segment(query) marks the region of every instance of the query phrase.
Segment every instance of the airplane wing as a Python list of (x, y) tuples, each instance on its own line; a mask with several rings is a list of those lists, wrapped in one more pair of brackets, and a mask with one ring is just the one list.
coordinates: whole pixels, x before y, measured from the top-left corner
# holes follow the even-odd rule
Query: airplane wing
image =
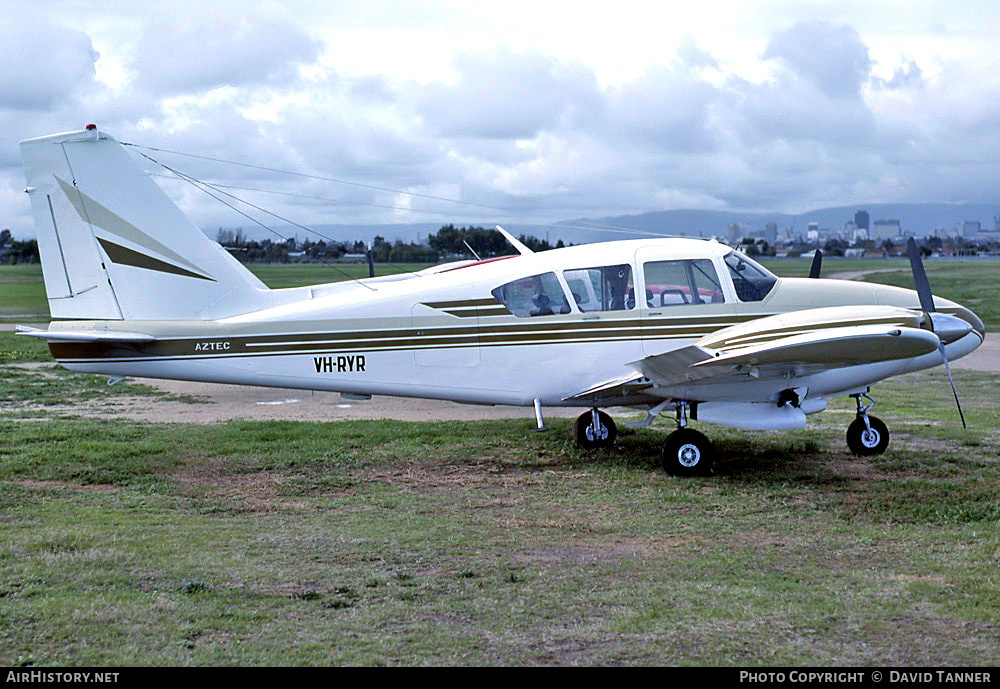
[(717, 331), (687, 346), (648, 356), (628, 364), (639, 375), (627, 375), (600, 383), (564, 399), (570, 401), (616, 400), (625, 405), (658, 396), (653, 387), (681, 385), (723, 376), (749, 376), (755, 379), (785, 376), (789, 373), (797, 375), (844, 367), (915, 357), (937, 350), (939, 338), (932, 332), (923, 328), (923, 315), (919, 312), (902, 308), (871, 305), (863, 307), (834, 307), (805, 310), (761, 318)]
[(153, 336), (141, 333), (117, 331), (89, 331), (79, 330), (59, 331), (45, 330), (21, 326), (16, 326), (16, 334), (40, 338), (53, 341), (96, 342), (151, 342), (155, 340)]
[(823, 370), (919, 356), (937, 350), (937, 336), (932, 332), (917, 328), (867, 325), (820, 329), (814, 332), (780, 337), (766, 342), (728, 348), (715, 349), (696, 344), (666, 353), (647, 357), (631, 364), (652, 381), (661, 385), (675, 385), (738, 372), (750, 372), (756, 378), (782, 375), (791, 368)]

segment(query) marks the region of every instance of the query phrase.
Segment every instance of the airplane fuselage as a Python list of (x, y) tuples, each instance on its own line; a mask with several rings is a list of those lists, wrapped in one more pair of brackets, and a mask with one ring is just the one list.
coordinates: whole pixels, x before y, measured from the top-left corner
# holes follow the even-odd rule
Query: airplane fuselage
[[(147, 343), (51, 342), (53, 356), (67, 368), (94, 373), (333, 391), (355, 394), (425, 397), (483, 404), (530, 405), (536, 399), (546, 406), (588, 406), (579, 400), (565, 400), (578, 391), (631, 370), (628, 363), (690, 344), (721, 329), (780, 313), (823, 306), (857, 306), (861, 317), (871, 305), (918, 308), (917, 295), (910, 290), (837, 280), (779, 279), (760, 301), (741, 301), (722, 261), (728, 248), (701, 241), (639, 240), (578, 247), (470, 265), (409, 279), (339, 283), (276, 291), (281, 305), (216, 321), (130, 321), (119, 326), (155, 337)], [(618, 399), (596, 399), (602, 404), (642, 405), (667, 397), (706, 400), (769, 400), (787, 387), (808, 387), (810, 396), (825, 396), (861, 387), (883, 378), (940, 364), (936, 354), (810, 373), (792, 379), (746, 380), (736, 387), (722, 380), (680, 385)], [(686, 303), (661, 285), (650, 285), (648, 263), (684, 259), (712, 261), (720, 287), (715, 303)], [(654, 299), (627, 300), (615, 308), (585, 310), (588, 297), (572, 291), (580, 270), (610, 266), (629, 266), (632, 295), (656, 292), (681, 302), (663, 305)], [(555, 275), (550, 291), (561, 289), (566, 296), (563, 308), (533, 315), (497, 300), (496, 289), (543, 275)], [(974, 323), (972, 333), (947, 346), (950, 360), (964, 355), (982, 343), (982, 325), (972, 313), (958, 305), (938, 298), (939, 309)], [(115, 321), (54, 323), (50, 328), (115, 329)]]

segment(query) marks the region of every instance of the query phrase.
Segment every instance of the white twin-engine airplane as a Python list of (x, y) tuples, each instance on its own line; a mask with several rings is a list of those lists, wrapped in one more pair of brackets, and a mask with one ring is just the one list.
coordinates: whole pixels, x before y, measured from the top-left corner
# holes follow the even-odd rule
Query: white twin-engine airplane
[(744, 255), (714, 241), (663, 238), (588, 244), (534, 254), (505, 232), (520, 255), (439, 266), (416, 273), (287, 289), (270, 289), (186, 218), (119, 142), (91, 125), (86, 130), (26, 140), (21, 145), (52, 321), (48, 330), (20, 329), (23, 334), (47, 339), (54, 358), (67, 369), (118, 377), (132, 376), (333, 391), (352, 397), (390, 395), (451, 400), (465, 403), (534, 406), (538, 429), (543, 429), (542, 407), (586, 407), (574, 426), (576, 439), (584, 447), (609, 446), (616, 437), (615, 423), (600, 407), (632, 407), (648, 411), (645, 426), (663, 412), (675, 413), (677, 429), (666, 438), (660, 458), (666, 471), (679, 475), (708, 474), (714, 457), (710, 441), (687, 425), (691, 419), (745, 429), (777, 430), (804, 428), (807, 415), (825, 410), (830, 396), (849, 395), (857, 400), (857, 418), (846, 432), (849, 449), (862, 456), (882, 453), (890, 440), (886, 425), (870, 414), (869, 385), (889, 377), (935, 366), (968, 354), (983, 343), (985, 328), (978, 316), (955, 302), (932, 296), (914, 244), (911, 254), (917, 291), (839, 280), (779, 278)]

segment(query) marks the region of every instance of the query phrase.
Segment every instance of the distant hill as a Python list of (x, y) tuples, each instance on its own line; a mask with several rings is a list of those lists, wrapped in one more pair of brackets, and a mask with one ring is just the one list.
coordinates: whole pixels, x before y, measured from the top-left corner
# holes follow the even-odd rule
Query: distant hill
[[(859, 209), (868, 211), (872, 223), (880, 219), (899, 219), (902, 228), (922, 237), (941, 227), (952, 229), (958, 224), (968, 220), (979, 221), (983, 228), (993, 229), (995, 216), (1000, 216), (1000, 204), (866, 204), (818, 209), (797, 214), (741, 212), (685, 209), (596, 218), (578, 218), (545, 225), (504, 223), (505, 227), (516, 235), (529, 234), (544, 239), (547, 235), (552, 243), (562, 238), (565, 242), (582, 243), (629, 238), (631, 231), (698, 237), (727, 236), (730, 222), (747, 222), (752, 230), (761, 230), (767, 222), (776, 222), (780, 231), (789, 228), (804, 232), (809, 223), (816, 222), (822, 227), (840, 231)], [(318, 232), (341, 241), (371, 240), (378, 235), (389, 241), (401, 240), (407, 242), (424, 239), (447, 222), (430, 223), (367, 225), (330, 224), (313, 226)], [(298, 228), (275, 228), (286, 236), (320, 239)], [(252, 239), (263, 239), (274, 236), (259, 228), (243, 227), (245, 234)], [(215, 238), (217, 227), (203, 230), (210, 238)], [(620, 231), (585, 229), (591, 227), (615, 228)], [(496, 223), (481, 222), (476, 224), (488, 227)], [(468, 222), (455, 222), (455, 226), (466, 226)]]
[[(775, 222), (780, 230), (791, 228), (804, 232), (809, 223), (817, 222), (821, 228), (841, 230), (847, 221), (853, 221), (856, 210), (867, 210), (871, 223), (881, 219), (899, 219), (902, 228), (920, 236), (929, 234), (938, 227), (951, 228), (967, 220), (978, 220), (984, 228), (993, 228), (995, 216), (1000, 216), (1000, 205), (968, 204), (930, 204), (869, 204), (818, 209), (795, 215), (778, 213), (751, 213), (724, 211), (678, 210), (651, 212), (633, 215), (566, 221), (569, 225), (587, 224), (619, 227), (642, 231), (690, 236), (727, 236), (729, 224), (736, 222), (747, 222), (752, 230), (760, 230), (769, 222)], [(607, 233), (602, 239), (622, 237), (615, 233)]]

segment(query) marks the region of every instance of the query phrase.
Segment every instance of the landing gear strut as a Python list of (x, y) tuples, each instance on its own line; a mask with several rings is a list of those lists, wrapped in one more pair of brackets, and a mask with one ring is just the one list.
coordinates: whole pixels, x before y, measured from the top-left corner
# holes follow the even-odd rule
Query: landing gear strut
[(574, 425), (574, 436), (577, 444), (584, 449), (595, 449), (612, 447), (617, 434), (616, 424), (606, 412), (599, 411), (596, 407), (578, 417)]
[[(879, 418), (868, 415), (869, 410), (876, 404), (875, 400), (865, 393), (850, 395), (855, 398), (857, 405), (857, 419), (850, 424), (847, 430), (847, 444), (853, 454), (861, 456), (872, 456), (884, 453), (888, 447), (890, 435), (886, 426)], [(869, 404), (862, 404), (862, 397), (869, 400)]]
[(676, 476), (689, 476), (708, 475), (711, 471), (714, 455), (714, 448), (708, 437), (693, 429), (687, 428), (687, 402), (682, 401), (677, 403), (677, 429), (666, 438), (661, 450), (661, 464), (666, 472)]

